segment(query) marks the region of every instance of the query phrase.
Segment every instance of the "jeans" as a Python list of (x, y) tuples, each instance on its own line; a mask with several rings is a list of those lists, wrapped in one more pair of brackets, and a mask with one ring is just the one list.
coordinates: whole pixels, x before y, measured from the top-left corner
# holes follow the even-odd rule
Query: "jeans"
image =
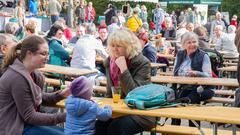
[(51, 21), (53, 25), (59, 18), (59, 16), (57, 15), (51, 15)]
[(132, 135), (143, 132), (145, 130), (129, 116), (124, 116), (115, 119), (111, 119), (105, 122), (99, 121), (96, 122), (96, 126), (95, 135)]
[(37, 126), (33, 125), (25, 124), (24, 128), (23, 133), (22, 135), (44, 135), (42, 134), (47, 135), (64, 135), (64, 129), (60, 127), (54, 126)]
[(156, 29), (156, 34), (160, 34), (162, 29), (162, 28), (161, 24), (156, 24), (158, 23), (155, 24), (156, 28), (155, 31)]

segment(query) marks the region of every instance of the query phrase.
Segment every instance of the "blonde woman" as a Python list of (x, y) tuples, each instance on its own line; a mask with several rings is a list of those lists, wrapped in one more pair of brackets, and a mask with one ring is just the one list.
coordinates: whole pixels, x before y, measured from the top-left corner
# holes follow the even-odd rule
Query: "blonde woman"
[(127, 27), (133, 32), (136, 32), (138, 28), (142, 26), (143, 23), (142, 22), (138, 15), (139, 13), (137, 8), (136, 7), (133, 11), (133, 12), (132, 16), (128, 19), (127, 23)]
[[(133, 89), (142, 85), (150, 83), (150, 75), (151, 69), (149, 60), (142, 55), (141, 50), (142, 50), (140, 40), (136, 37), (134, 33), (129, 30), (125, 29), (121, 29), (111, 34), (108, 39), (108, 46), (110, 55), (104, 63), (106, 69), (107, 85), (107, 97), (112, 97), (111, 88), (113, 86), (121, 86), (122, 90), (121, 97), (123, 98)], [(130, 116), (125, 116), (114, 119), (110, 119), (109, 121), (105, 122), (98, 121), (96, 124), (96, 135), (123, 135), (136, 134), (141, 132), (145, 130), (148, 130), (154, 127), (155, 119), (150, 117), (132, 115)]]
[(141, 6), (140, 17), (143, 23), (147, 23), (147, 19), (148, 15), (146, 6), (144, 5)]

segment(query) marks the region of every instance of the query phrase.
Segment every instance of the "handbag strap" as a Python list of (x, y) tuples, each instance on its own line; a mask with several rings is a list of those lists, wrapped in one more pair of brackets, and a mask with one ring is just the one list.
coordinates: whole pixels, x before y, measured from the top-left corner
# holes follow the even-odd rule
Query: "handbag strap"
[(140, 27), (141, 26), (139, 20), (136, 18), (137, 17), (133, 15), (134, 19), (135, 19), (139, 26)]

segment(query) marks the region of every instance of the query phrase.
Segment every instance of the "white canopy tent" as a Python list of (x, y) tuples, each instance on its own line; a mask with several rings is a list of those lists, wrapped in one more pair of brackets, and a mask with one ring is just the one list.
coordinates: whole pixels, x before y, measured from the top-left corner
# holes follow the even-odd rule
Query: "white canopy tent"
[(158, 0), (111, 0), (109, 1), (119, 2), (126, 1), (124, 2), (128, 1), (131, 2), (129, 1), (134, 2), (145, 2), (158, 3)]

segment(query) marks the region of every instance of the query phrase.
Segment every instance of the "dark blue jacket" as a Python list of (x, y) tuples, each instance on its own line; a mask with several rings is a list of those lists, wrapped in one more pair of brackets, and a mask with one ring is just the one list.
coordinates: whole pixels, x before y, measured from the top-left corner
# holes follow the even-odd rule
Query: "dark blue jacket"
[[(191, 61), (191, 66), (192, 70), (201, 71), (202, 73), (202, 67), (204, 56), (206, 53), (203, 51), (199, 49), (197, 49), (194, 53), (190, 55), (190, 58), (192, 62)], [(174, 72), (174, 76), (177, 76), (177, 73), (181, 65), (185, 59), (187, 55), (187, 54), (186, 50), (180, 50), (179, 52), (178, 50), (177, 56), (176, 67), (175, 65)]]
[(145, 45), (142, 51), (143, 55), (147, 58), (148, 58), (148, 60), (154, 63), (156, 63), (157, 57), (157, 52), (155, 48), (149, 43), (146, 44), (148, 45)]

